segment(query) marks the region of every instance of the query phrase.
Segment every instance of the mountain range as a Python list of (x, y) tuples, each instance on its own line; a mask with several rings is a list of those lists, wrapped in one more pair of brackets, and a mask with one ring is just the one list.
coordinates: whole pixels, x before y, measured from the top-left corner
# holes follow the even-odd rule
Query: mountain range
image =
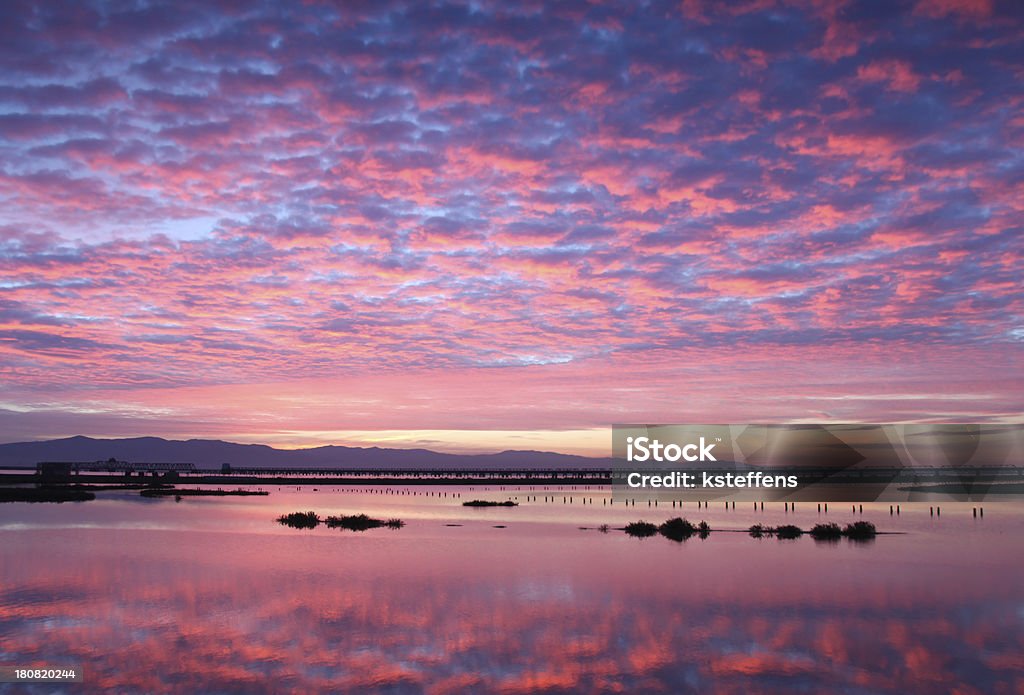
[(192, 439), (183, 441), (151, 437), (104, 439), (76, 436), (61, 439), (0, 444), (0, 467), (34, 467), (39, 461), (94, 461), (112, 458), (137, 463), (193, 463), (199, 468), (219, 468), (226, 463), (235, 468), (363, 468), (402, 469), (429, 468), (498, 469), (503, 468), (536, 469), (611, 468), (612, 460), (538, 451), (505, 451), (493, 454), (451, 454), (422, 449), (365, 448), (330, 445), (304, 449), (287, 450), (259, 444), (241, 444), (217, 440)]

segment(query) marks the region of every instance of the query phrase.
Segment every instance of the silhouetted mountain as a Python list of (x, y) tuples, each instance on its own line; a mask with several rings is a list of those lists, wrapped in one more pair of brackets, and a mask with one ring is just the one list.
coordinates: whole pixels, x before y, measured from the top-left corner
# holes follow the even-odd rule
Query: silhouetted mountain
[(331, 468), (344, 467), (401, 469), (406, 468), (531, 468), (538, 469), (561, 468), (606, 468), (611, 466), (611, 459), (595, 458), (536, 451), (509, 451), (486, 455), (459, 455), (436, 452), (424, 449), (398, 449), (327, 446), (295, 450), (283, 450), (260, 444), (240, 444), (216, 440), (170, 440), (154, 437), (118, 439), (97, 439), (81, 436), (54, 440), (0, 444), (0, 466), (18, 466), (33, 467), (39, 461), (94, 461), (112, 458), (132, 462), (166, 463), (171, 462), (192, 463), (201, 468), (217, 468), (226, 462), (235, 468), (254, 467), (277, 468)]

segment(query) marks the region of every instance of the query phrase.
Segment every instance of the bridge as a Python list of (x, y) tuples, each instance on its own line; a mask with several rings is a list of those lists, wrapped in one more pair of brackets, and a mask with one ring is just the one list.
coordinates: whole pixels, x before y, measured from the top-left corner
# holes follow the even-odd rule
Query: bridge
[(407, 480), (435, 480), (439, 482), (464, 479), (487, 479), (499, 481), (507, 479), (524, 480), (534, 480), (538, 482), (588, 481), (609, 482), (611, 473), (608, 468), (538, 469), (500, 468), (475, 469), (467, 468), (369, 468), (365, 467), (323, 468), (277, 468), (224, 466), (216, 470), (200, 470), (199, 474), (251, 477), (361, 478)]
[[(563, 468), (559, 469), (505, 468), (472, 469), (466, 468), (379, 468), (357, 467), (319, 468), (290, 468), (236, 467), (226, 464), (218, 469), (197, 468), (194, 463), (174, 462), (130, 462), (112, 459), (81, 462), (48, 461), (36, 463), (36, 478), (58, 480), (82, 473), (143, 474), (173, 473), (188, 476), (196, 482), (226, 483), (249, 480), (255, 483), (270, 480), (288, 480), (290, 484), (334, 481), (356, 484), (455, 484), (490, 483), (539, 485), (554, 484), (611, 485), (626, 474), (625, 462), (614, 468)], [(858, 484), (896, 483), (901, 484), (951, 482), (991, 483), (1024, 481), (1024, 466), (955, 467), (795, 466), (763, 467), (722, 463), (715, 467), (684, 466), (677, 469), (714, 475), (729, 473), (738, 474), (758, 470), (773, 474), (798, 476), (801, 483)], [(668, 472), (670, 466), (660, 470), (650, 469), (645, 472)], [(642, 465), (634, 470), (647, 470)]]
[(197, 469), (193, 463), (159, 462), (128, 462), (111, 458), (106, 460), (83, 462), (58, 462), (52, 461), (40, 462), (36, 464), (36, 473), (41, 477), (47, 478), (62, 477), (85, 472), (132, 473), (157, 473), (162, 472), (195, 473)]

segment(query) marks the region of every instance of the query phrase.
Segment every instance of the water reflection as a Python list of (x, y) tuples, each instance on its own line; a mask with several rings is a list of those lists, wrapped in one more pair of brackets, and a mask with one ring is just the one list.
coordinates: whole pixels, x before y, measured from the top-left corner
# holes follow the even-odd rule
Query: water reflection
[(616, 692), (947, 692), (1017, 692), (1024, 676), (1024, 595), (1019, 536), (995, 532), (986, 544), (912, 535), (884, 537), (869, 546), (752, 539), (741, 533), (675, 543), (659, 537), (643, 540), (574, 530), (569, 523), (521, 526), (509, 515), (507, 529), (491, 529), (492, 517), (458, 529), (427, 521), (395, 532), (342, 533), (323, 529), (270, 534), (162, 531), (158, 529), (62, 528), (2, 532), (0, 579), (0, 652), (4, 657), (81, 663), (86, 671), (86, 684), (66, 687), (66, 692), (350, 692), (439, 693)]

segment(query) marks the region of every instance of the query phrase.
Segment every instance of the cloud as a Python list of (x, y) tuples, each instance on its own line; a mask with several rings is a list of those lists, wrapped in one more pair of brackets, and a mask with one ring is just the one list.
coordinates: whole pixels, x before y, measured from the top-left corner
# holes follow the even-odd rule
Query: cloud
[[(117, 384), (216, 386), (429, 367), (448, 370), (528, 364), (612, 385), (608, 359), (661, 361), (659, 350), (680, 350), (674, 369), (687, 369), (685, 348), (781, 355), (801, 345), (801, 361), (842, 346), (853, 356), (845, 371), (862, 370), (854, 348), (930, 351), (938, 364), (1005, 351), (990, 367), (1020, 359), (1021, 343), (1008, 332), (1024, 314), (1020, 275), (1021, 77), (1015, 50), (1021, 19), (997, 4), (928, 1), (908, 9), (879, 3), (713, 6), (655, 4), (645, 9), (578, 6), (353, 5), (342, 12), (324, 2), (246, 8), (158, 3), (120, 10), (86, 4), (72, 13), (52, 3), (5, 7), (0, 93), (0, 322), (9, 388), (77, 383), (100, 389)], [(941, 369), (921, 392), (934, 393)]]

